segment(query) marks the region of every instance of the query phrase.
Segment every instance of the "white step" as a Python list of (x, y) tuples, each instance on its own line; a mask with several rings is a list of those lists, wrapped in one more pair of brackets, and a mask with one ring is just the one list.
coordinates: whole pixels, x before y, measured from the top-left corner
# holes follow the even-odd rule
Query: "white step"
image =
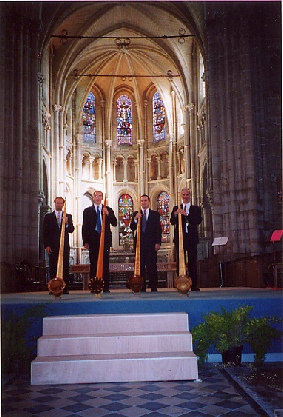
[(49, 317), (43, 318), (43, 335), (38, 341), (38, 355), (31, 365), (31, 384), (36, 385), (74, 383), (118, 382), (172, 380), (190, 380), (198, 378), (197, 359), (192, 350), (192, 339), (188, 325), (188, 315), (184, 313), (160, 313), (155, 314), (89, 315)]
[(64, 354), (60, 357), (52, 357), (36, 358), (33, 362), (31, 380), (31, 385), (39, 385), (79, 383), (125, 382), (144, 381), (188, 380), (194, 380), (198, 378), (197, 361), (195, 355), (191, 352), (174, 352), (168, 353), (165, 352), (161, 353), (157, 353), (122, 355), (112, 355), (110, 359), (108, 355), (64, 356)]
[(113, 315), (113, 314), (69, 316), (47, 317), (43, 319), (43, 335), (63, 335), (71, 334), (82, 335), (112, 333), (120, 334), (124, 332), (131, 333), (146, 331), (147, 332), (160, 332), (165, 331), (169, 332), (174, 331), (188, 331), (188, 315), (185, 313), (157, 313), (155, 314), (125, 314)]
[(38, 341), (38, 356), (60, 356), (64, 351), (64, 355), (77, 355), (100, 354), (138, 353), (145, 352), (163, 352), (165, 348), (167, 352), (172, 352), (176, 350), (176, 346), (178, 346), (178, 350), (183, 351), (187, 350), (192, 351), (192, 338), (190, 332), (180, 332), (162, 333), (157, 333), (121, 334), (122, 335), (110, 334), (99, 335), (95, 337), (92, 335), (79, 335), (43, 336)]

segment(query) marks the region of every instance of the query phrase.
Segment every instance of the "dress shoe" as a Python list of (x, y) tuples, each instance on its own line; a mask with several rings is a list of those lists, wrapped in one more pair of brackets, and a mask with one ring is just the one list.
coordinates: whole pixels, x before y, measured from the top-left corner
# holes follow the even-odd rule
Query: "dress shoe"
[(64, 289), (63, 292), (63, 294), (69, 294), (69, 291), (66, 289)]
[(103, 293), (110, 293), (110, 290), (103, 290)]
[(157, 289), (155, 288), (151, 288), (151, 292), (157, 292)]
[(191, 288), (191, 291), (199, 291), (201, 290), (197, 287), (193, 287), (195, 288)]

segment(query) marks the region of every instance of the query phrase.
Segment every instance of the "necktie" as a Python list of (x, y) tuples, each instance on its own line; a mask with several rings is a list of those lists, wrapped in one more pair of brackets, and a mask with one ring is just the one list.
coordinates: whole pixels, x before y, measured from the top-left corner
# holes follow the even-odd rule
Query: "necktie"
[(101, 224), (100, 211), (98, 206), (97, 209), (97, 214), (96, 229), (99, 234), (101, 231)]
[(142, 232), (145, 232), (146, 228), (146, 210), (143, 211), (142, 224)]
[[(185, 227), (185, 232), (187, 235), (188, 231), (188, 224), (186, 220)], [(187, 213), (186, 209), (186, 205), (184, 203), (183, 208), (183, 210)]]
[(61, 219), (60, 212), (57, 212), (56, 219), (57, 217), (57, 224), (60, 229), (61, 223)]

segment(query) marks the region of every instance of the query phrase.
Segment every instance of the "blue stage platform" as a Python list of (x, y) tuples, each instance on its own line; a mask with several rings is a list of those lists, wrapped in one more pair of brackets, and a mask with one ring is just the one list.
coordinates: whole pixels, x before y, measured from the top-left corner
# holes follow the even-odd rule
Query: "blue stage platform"
[[(249, 305), (253, 307), (252, 315), (256, 317), (267, 316), (273, 316), (282, 317), (283, 309), (282, 289), (228, 288), (206, 288), (198, 292), (190, 292), (189, 296), (181, 295), (174, 289), (159, 289), (157, 293), (148, 292), (137, 295), (133, 294), (128, 290), (113, 290), (109, 293), (102, 294), (100, 298), (96, 298), (88, 291), (72, 291), (67, 295), (62, 295), (61, 299), (57, 300), (46, 292), (37, 292), (5, 294), (1, 296), (2, 312), (2, 319), (7, 318), (12, 311), (20, 315), (28, 308), (39, 304), (45, 306), (46, 316), (74, 315), (89, 314), (119, 314), (185, 312), (189, 315), (189, 324), (190, 328), (201, 322), (203, 314), (213, 311), (217, 312), (223, 307), (229, 310), (240, 306)], [(273, 344), (272, 349), (266, 357), (266, 361), (283, 361), (283, 344), (278, 342)], [(37, 319), (32, 327), (32, 337), (39, 337), (42, 333), (42, 319)], [(243, 353), (243, 361), (252, 361), (253, 356), (246, 347)], [(212, 351), (209, 359), (215, 362), (219, 360), (218, 356)]]

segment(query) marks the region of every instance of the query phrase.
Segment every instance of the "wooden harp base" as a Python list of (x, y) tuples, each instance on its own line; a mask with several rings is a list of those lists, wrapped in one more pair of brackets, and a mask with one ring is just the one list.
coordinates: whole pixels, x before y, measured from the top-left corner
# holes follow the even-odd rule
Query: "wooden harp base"
[(127, 287), (132, 290), (133, 293), (139, 293), (141, 290), (144, 284), (144, 281), (142, 277), (138, 275), (134, 275), (133, 277), (129, 278), (129, 280), (127, 283)]
[(181, 275), (176, 278), (174, 282), (176, 288), (180, 294), (185, 294), (189, 295), (188, 293), (192, 286), (192, 279), (186, 275)]
[(51, 279), (48, 284), (48, 289), (55, 297), (55, 299), (60, 299), (64, 289), (66, 286), (66, 284), (64, 280), (60, 278), (56, 277), (52, 279)]
[(89, 290), (95, 294), (95, 298), (99, 297), (99, 298), (101, 297), (101, 293), (103, 290), (104, 284), (104, 280), (101, 278), (96, 277), (91, 279), (88, 285)]

